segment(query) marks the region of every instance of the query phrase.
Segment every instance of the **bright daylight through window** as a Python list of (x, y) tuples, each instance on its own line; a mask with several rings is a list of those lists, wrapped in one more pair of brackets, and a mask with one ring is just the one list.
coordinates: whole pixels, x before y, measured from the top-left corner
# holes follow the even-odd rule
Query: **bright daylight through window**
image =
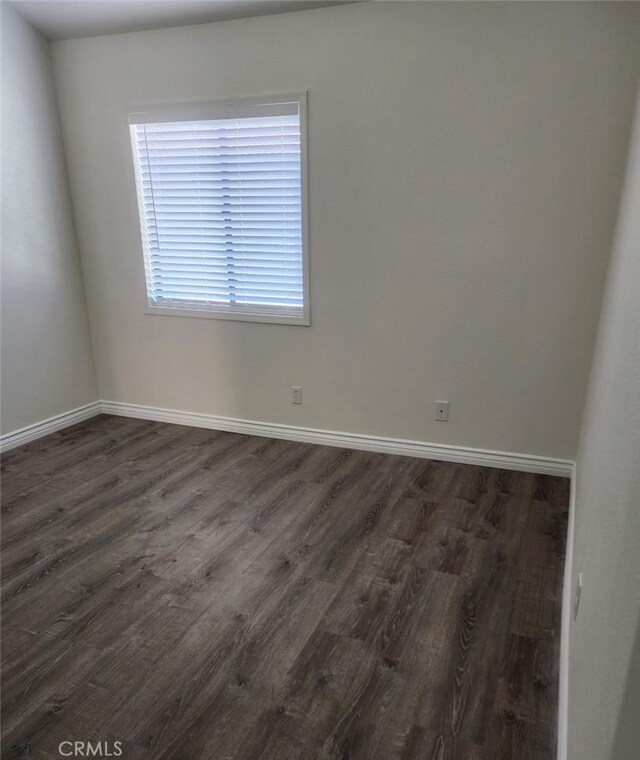
[(309, 324), (308, 307), (304, 133), (304, 95), (286, 99), (237, 102), (130, 114), (130, 127), (135, 169), (149, 311), (167, 313), (301, 324)]

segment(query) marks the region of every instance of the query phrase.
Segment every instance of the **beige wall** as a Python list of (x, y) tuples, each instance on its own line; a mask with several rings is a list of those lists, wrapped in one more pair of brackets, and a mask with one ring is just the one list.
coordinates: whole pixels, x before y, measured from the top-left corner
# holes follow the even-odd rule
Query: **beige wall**
[(80, 269), (72, 218), (48, 43), (3, 2), (1, 12), (2, 37), (2, 432), (6, 433), (96, 400), (97, 390)]
[[(574, 457), (602, 287), (620, 191), (640, 56), (640, 7), (631, 4), (497, 3), (367, 3), (256, 19), (54, 43), (54, 59), (102, 398), (267, 421), (563, 457)], [(309, 90), (311, 328), (143, 315), (144, 281), (127, 124), (129, 108), (294, 91)], [(432, 421), (432, 404), (437, 398), (451, 401), (450, 423)], [(303, 385), (304, 406), (289, 404), (290, 385)]]
[(583, 572), (583, 588), (578, 618), (570, 628), (569, 760), (631, 760), (638, 757), (640, 742), (640, 462), (640, 104), (639, 100), (635, 135), (605, 295), (577, 461), (573, 574), (574, 588), (579, 571)]

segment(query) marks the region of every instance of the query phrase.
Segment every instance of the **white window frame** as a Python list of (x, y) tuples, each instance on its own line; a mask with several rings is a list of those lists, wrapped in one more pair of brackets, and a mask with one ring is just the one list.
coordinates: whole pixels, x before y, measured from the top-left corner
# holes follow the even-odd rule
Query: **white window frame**
[[(159, 306), (153, 303), (148, 295), (146, 270), (143, 274), (146, 305), (143, 312), (148, 315), (213, 319), (310, 326), (309, 248), (308, 197), (307, 118), (307, 91), (295, 93), (217, 101), (205, 104), (166, 106), (129, 111), (129, 125), (177, 120), (199, 120), (233, 118), (242, 112), (242, 106), (248, 106), (246, 115), (255, 115), (255, 105), (276, 106), (280, 104), (298, 104), (300, 127), (301, 231), (303, 286), (303, 310), (301, 315), (293, 316), (268, 313), (269, 307), (245, 306), (226, 307), (222, 305), (199, 308), (175, 306)], [(136, 167), (135, 147), (131, 138), (132, 163), (135, 177), (141, 260), (144, 265), (145, 253), (142, 238), (141, 221), (144, 210), (144, 198)]]

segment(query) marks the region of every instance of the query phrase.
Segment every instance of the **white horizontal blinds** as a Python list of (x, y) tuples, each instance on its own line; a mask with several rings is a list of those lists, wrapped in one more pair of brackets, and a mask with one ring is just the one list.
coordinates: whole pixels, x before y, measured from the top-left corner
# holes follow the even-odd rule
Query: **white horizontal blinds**
[(148, 293), (151, 304), (189, 308), (214, 308), (302, 317), (304, 306), (301, 196), (301, 156), (300, 121), (297, 102), (294, 112), (234, 118), (133, 123), (131, 127), (135, 154)]

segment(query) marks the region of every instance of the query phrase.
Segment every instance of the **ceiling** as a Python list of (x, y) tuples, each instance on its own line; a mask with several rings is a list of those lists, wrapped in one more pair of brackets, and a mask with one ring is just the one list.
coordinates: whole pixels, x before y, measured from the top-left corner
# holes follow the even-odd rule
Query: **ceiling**
[(47, 37), (56, 40), (185, 25), (255, 16), (269, 15), (361, 1), (357, 0), (11, 0), (11, 5)]

